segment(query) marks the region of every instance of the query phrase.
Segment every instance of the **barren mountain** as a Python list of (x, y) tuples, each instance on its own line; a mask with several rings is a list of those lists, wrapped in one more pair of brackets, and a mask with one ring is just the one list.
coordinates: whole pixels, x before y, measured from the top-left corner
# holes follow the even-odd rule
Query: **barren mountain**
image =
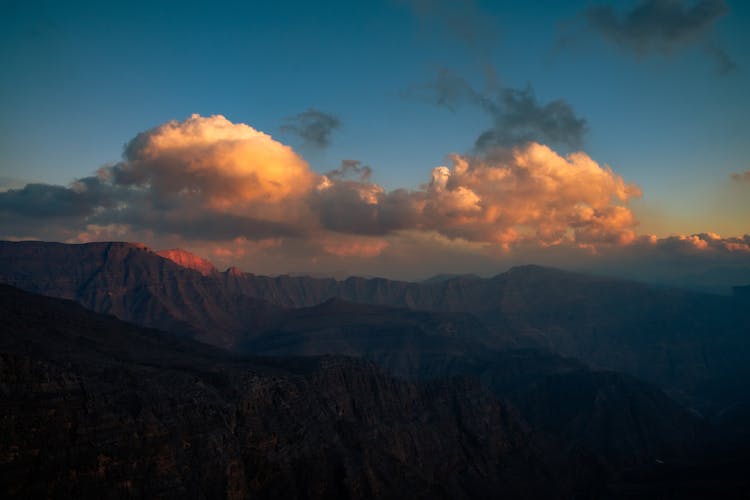
[(457, 379), (420, 386), (390, 378), (368, 363), (341, 357), (239, 359), (221, 350), (91, 313), (71, 302), (36, 296), (0, 285), (0, 313), (5, 323), (0, 339), (0, 491), (4, 497), (41, 497), (278, 498), (482, 498), (500, 491), (514, 498), (565, 497), (596, 488), (596, 478), (567, 474), (573, 469), (552, 453), (542, 454), (522, 420), (472, 382)]
[(304, 277), (263, 277), (231, 270), (206, 276), (161, 257), (142, 246), (125, 243), (98, 243), (72, 245), (38, 242), (4, 242), (0, 244), (0, 281), (42, 294), (73, 299), (88, 308), (140, 324), (187, 335), (219, 346), (232, 347), (270, 326), (268, 318), (289, 307), (311, 307), (336, 297), (353, 302), (403, 307), (419, 311), (472, 313), (486, 331), (480, 342), (496, 347), (541, 347), (568, 357), (575, 357), (596, 368), (627, 373), (656, 384), (701, 409), (726, 404), (728, 400), (714, 401), (714, 390), (705, 390), (722, 380), (743, 374), (750, 355), (750, 315), (743, 299), (654, 287), (633, 282), (579, 274), (534, 266), (517, 267), (488, 280), (464, 275), (425, 283), (412, 283), (382, 279), (350, 278), (342, 281)]

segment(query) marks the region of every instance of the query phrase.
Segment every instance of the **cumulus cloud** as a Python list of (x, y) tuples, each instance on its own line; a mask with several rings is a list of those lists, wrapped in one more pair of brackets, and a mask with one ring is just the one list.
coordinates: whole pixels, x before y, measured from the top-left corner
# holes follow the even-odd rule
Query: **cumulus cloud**
[(446, 107), (454, 112), (462, 104), (469, 104), (482, 110), (492, 119), (492, 126), (481, 133), (474, 143), (477, 151), (488, 151), (497, 147), (511, 147), (533, 141), (553, 145), (560, 145), (576, 148), (580, 147), (587, 129), (586, 120), (577, 116), (571, 105), (562, 98), (545, 103), (539, 102), (531, 85), (519, 90), (494, 84), (487, 92), (476, 91), (466, 80), (446, 69), (442, 69), (434, 82), (412, 89), (409, 94), (437, 105)]
[(627, 183), (606, 166), (602, 167), (584, 153), (574, 153), (564, 158), (548, 147), (537, 143), (530, 143), (514, 149), (506, 156), (498, 158), (453, 155), (451, 168), (440, 167), (434, 170), (432, 180), (426, 192), (424, 209), (425, 221), (430, 229), (435, 229), (449, 236), (459, 236), (467, 240), (491, 242), (507, 246), (520, 241), (533, 241), (545, 245), (553, 245), (565, 241), (572, 241), (580, 244), (627, 243), (634, 238), (635, 218), (626, 205), (630, 199), (642, 195), (637, 187)]
[(306, 270), (306, 264), (341, 269), (340, 259), (372, 271), (401, 265), (414, 271), (444, 258), (467, 265), (465, 271), (477, 271), (474, 266), (519, 255), (551, 264), (545, 249), (555, 249), (556, 257), (582, 251), (591, 256), (626, 248), (643, 255), (677, 254), (750, 255), (750, 238), (721, 238), (712, 234), (658, 238), (636, 234), (637, 221), (628, 203), (641, 195), (640, 189), (582, 152), (563, 155), (536, 141), (469, 155), (452, 154), (447, 165), (434, 168), (419, 188), (388, 190), (373, 181), (372, 169), (355, 160), (344, 160), (339, 167), (322, 174), (315, 173), (292, 149), (245, 124), (235, 124), (221, 116), (203, 117), (194, 115), (183, 121), (171, 121), (138, 135), (126, 145), (122, 161), (99, 169), (96, 174), (63, 186), (32, 184), (0, 192), (0, 238), (36, 238), (68, 241), (117, 240), (143, 241), (158, 247), (185, 247), (224, 263), (252, 265), (255, 272)]
[(251, 204), (257, 209), (262, 205), (276, 204), (295, 197), (308, 190), (314, 181), (314, 176), (306, 162), (289, 147), (245, 124), (234, 124), (222, 116), (203, 117), (194, 115), (182, 122), (172, 121), (138, 135), (126, 145), (123, 162), (99, 171), (101, 177), (110, 178), (115, 185), (147, 188), (158, 200), (183, 198), (206, 207), (227, 209), (238, 208), (244, 210)]
[(720, 73), (728, 73), (737, 67), (727, 53), (708, 38), (709, 33), (718, 19), (727, 14), (728, 8), (724, 0), (701, 0), (697, 2), (685, 2), (681, 0), (641, 0), (628, 10), (619, 12), (610, 6), (592, 6), (585, 11), (585, 17), (592, 28), (606, 39), (620, 47), (637, 55), (656, 53), (669, 54), (690, 44), (697, 43), (704, 45), (707, 51), (718, 62)]
[(570, 241), (581, 245), (622, 244), (632, 240), (636, 221), (626, 203), (641, 192), (581, 152), (562, 157), (547, 146), (531, 142), (499, 154), (453, 155), (450, 166), (435, 167), (427, 183), (419, 189), (387, 190), (371, 180), (372, 169), (354, 160), (344, 160), (339, 167), (319, 176), (292, 149), (245, 124), (234, 124), (222, 116), (202, 117), (195, 115), (181, 122), (173, 121), (139, 134), (126, 145), (122, 162), (98, 170), (97, 175), (76, 181), (68, 187), (32, 184), (0, 194), (0, 210), (8, 214), (50, 219), (65, 217), (78, 221), (74, 230), (86, 233), (87, 228), (130, 227), (134, 230), (177, 235), (190, 239), (222, 241), (240, 237), (255, 240), (280, 237), (327, 241), (321, 246), (338, 254), (352, 254), (341, 249), (385, 248), (379, 242), (334, 244), (332, 239), (353, 236), (365, 238), (384, 237), (403, 230), (431, 231), (449, 238), (509, 247), (519, 242), (533, 241), (546, 246)]
[(508, 248), (516, 243), (533, 241), (545, 245), (573, 242), (583, 245), (624, 244), (633, 240), (636, 221), (626, 204), (631, 198), (640, 196), (640, 190), (613, 173), (608, 167), (602, 167), (582, 152), (562, 157), (548, 147), (537, 143), (528, 143), (499, 156), (475, 156), (455, 155), (451, 157), (452, 167), (441, 166), (433, 169), (430, 181), (420, 189), (411, 191), (402, 189), (388, 192), (378, 185), (364, 180), (331, 179), (325, 175), (315, 191), (314, 206), (326, 228), (337, 232), (383, 235), (399, 230), (417, 230), (434, 231), (447, 237), (498, 245)]
[(307, 144), (319, 148), (326, 148), (330, 143), (332, 133), (341, 126), (340, 119), (333, 115), (313, 108), (308, 109), (308, 110), (286, 119), (286, 123), (281, 128), (282, 132), (287, 132), (292, 133), (298, 136)]
[(292, 236), (304, 232), (307, 212), (302, 200), (315, 184), (316, 177), (305, 161), (290, 148), (245, 124), (235, 124), (221, 116), (203, 117), (195, 115), (181, 122), (171, 121), (138, 135), (126, 145), (122, 161), (98, 170), (97, 175), (78, 180), (66, 187), (31, 183), (20, 189), (12, 189), (0, 194), (0, 211), (12, 217), (56, 219), (75, 218), (75, 224), (56, 222), (81, 232), (88, 226), (97, 227), (124, 226), (205, 239), (224, 239), (242, 236), (261, 238), (277, 235)]

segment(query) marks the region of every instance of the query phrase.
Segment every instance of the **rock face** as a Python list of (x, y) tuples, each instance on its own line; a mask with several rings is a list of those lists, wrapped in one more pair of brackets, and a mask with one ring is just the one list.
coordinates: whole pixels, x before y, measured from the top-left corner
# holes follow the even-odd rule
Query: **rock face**
[(596, 482), (588, 476), (584, 488), (567, 465), (539, 452), (522, 420), (475, 384), (464, 380), (418, 385), (390, 378), (366, 362), (340, 357), (253, 359), (238, 360), (219, 350), (91, 313), (70, 302), (38, 297), (2, 285), (0, 292), (0, 312), (5, 324), (0, 340), (0, 493), (5, 497), (313, 498), (493, 498), (500, 491), (512, 498), (568, 497), (576, 492), (590, 492)]
[(196, 255), (176, 247), (175, 249), (163, 250), (156, 252), (157, 255), (168, 259), (183, 267), (195, 270), (199, 272), (204, 276), (208, 276), (218, 272), (218, 271), (211, 262)]

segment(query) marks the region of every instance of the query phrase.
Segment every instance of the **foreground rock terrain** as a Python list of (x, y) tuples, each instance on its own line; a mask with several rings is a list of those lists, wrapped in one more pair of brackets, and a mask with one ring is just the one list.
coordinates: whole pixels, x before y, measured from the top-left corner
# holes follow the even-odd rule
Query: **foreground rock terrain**
[(70, 302), (36, 296), (4, 286), (0, 288), (0, 311), (5, 325), (0, 341), (0, 390), (3, 395), (0, 416), (0, 491), (4, 497), (171, 498), (434, 498), (493, 497), (498, 490), (513, 498), (568, 495), (590, 480), (563, 473), (572, 469), (535, 444), (527, 427), (512, 410), (493, 399), (477, 385), (461, 379), (419, 386), (386, 376), (370, 363), (339, 357), (256, 359), (233, 358), (223, 351), (93, 314)]

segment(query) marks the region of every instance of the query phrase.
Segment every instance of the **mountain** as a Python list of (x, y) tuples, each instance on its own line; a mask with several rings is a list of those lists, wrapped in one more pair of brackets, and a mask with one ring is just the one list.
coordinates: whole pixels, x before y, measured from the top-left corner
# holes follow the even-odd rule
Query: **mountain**
[[(715, 296), (533, 266), (518, 267), (489, 279), (462, 276), (426, 283), (357, 278), (344, 280), (256, 276), (233, 269), (206, 275), (162, 257), (142, 245), (123, 243), (68, 245), (39, 242), (0, 242), (0, 281), (34, 292), (72, 299), (90, 309), (163, 330), (123, 335), (115, 318), (67, 321), (67, 314), (31, 295), (6, 301), (8, 317), (28, 309), (14, 324), (30, 341), (9, 335), (10, 364), (7, 373), (10, 416), (27, 407), (22, 394), (46, 387), (30, 407), (41, 426), (26, 429), (27, 418), (7, 421), (22, 430), (0, 453), (10, 461), (17, 449), (37, 450), (51, 435), (33, 443), (24, 440), (38, 429), (80, 427), (87, 416), (71, 422), (45, 419), (44, 415), (70, 414), (54, 405), (72, 398), (85, 407), (106, 404), (89, 415), (120, 413), (119, 398), (138, 409), (148, 400), (154, 414), (189, 412), (200, 401), (200, 412), (230, 424), (230, 437), (222, 426), (203, 432), (210, 443), (235, 443), (238, 421), (253, 420), (252, 441), (241, 441), (239, 449), (261, 450), (251, 457), (241, 453), (243, 476), (256, 478), (241, 490), (263, 496), (297, 496), (311, 486), (323, 496), (366, 496), (395, 491), (401, 481), (409, 493), (429, 491), (431, 496), (481, 496), (479, 475), (513, 492), (509, 477), (542, 479), (545, 497), (551, 490), (595, 495), (604, 485), (612, 496), (659, 491), (718, 491), (717, 478), (734, 490), (747, 446), (748, 370), (748, 311), (742, 298)], [(434, 479), (447, 471), (426, 457), (436, 445), (447, 462), (469, 474), (458, 483)], [(522, 458), (501, 459), (493, 437), (496, 427), (513, 436)], [(210, 447), (166, 459), (181, 470), (221, 453)], [(266, 384), (243, 417), (236, 401), (256, 382)], [(154, 475), (150, 461), (138, 484), (145, 497), (165, 478)], [(200, 429), (198, 423), (173, 416), (158, 432)], [(73, 386), (31, 382), (12, 393), (17, 376), (54, 380), (73, 380)], [(440, 444), (418, 432), (427, 421), (439, 426), (423, 432), (448, 432), (451, 441)], [(404, 474), (390, 481), (393, 455), (407, 462)], [(82, 403), (76, 389), (85, 377), (86, 394), (95, 394), (95, 402)], [(154, 454), (149, 447), (117, 451), (131, 457)], [(697, 487), (689, 470), (701, 471), (708, 481)], [(137, 423), (126, 431), (141, 437), (148, 423)], [(461, 466), (451, 454), (466, 447), (465, 439), (476, 447), (461, 452)], [(52, 311), (34, 328), (34, 311)], [(367, 463), (349, 456), (371, 449)], [(220, 474), (197, 467), (194, 478)], [(135, 395), (119, 396), (128, 384), (136, 384)], [(170, 477), (184, 491), (198, 487)], [(40, 372), (25, 372), (27, 366), (53, 366)], [(464, 417), (481, 420), (466, 428)], [(340, 412), (352, 421), (336, 424)], [(270, 483), (256, 477), (258, 466)], [(61, 475), (64, 465), (48, 466)], [(78, 308), (79, 317), (93, 314)], [(684, 405), (699, 409), (708, 420)], [(0, 473), (12, 475), (13, 465)], [(113, 441), (128, 441), (118, 433)]]
[(156, 252), (157, 255), (168, 259), (183, 267), (195, 270), (206, 276), (216, 273), (218, 271), (211, 262), (196, 255), (176, 247), (175, 249), (163, 250)]
[(190, 337), (218, 346), (230, 347), (236, 339), (236, 334), (254, 326), (267, 310), (278, 309), (262, 299), (227, 290), (218, 279), (185, 267), (158, 255), (143, 245), (127, 243), (96, 243), (73, 245), (39, 242), (2, 242), (0, 246), (0, 282), (33, 292), (60, 298), (71, 299), (96, 312), (115, 315), (120, 319)]
[(517, 267), (487, 280), (466, 275), (428, 283), (414, 283), (381, 279), (348, 278), (342, 281), (289, 276), (267, 277), (238, 272), (235, 268), (207, 276), (163, 258), (140, 245), (124, 243), (96, 243), (73, 245), (39, 242), (1, 242), (0, 247), (0, 282), (51, 296), (73, 299), (90, 309), (144, 325), (182, 334), (222, 347), (235, 348), (257, 332), (267, 330), (271, 319), (287, 308), (314, 307), (334, 297), (353, 302), (412, 309), (427, 312), (472, 314), (489, 334), (481, 342), (500, 348), (545, 348), (566, 357), (574, 357), (597, 369), (623, 372), (655, 384), (681, 400), (708, 414), (725, 405), (725, 400), (717, 401), (712, 391), (703, 389), (743, 374), (750, 356), (750, 315), (745, 303), (737, 298), (655, 287), (623, 280), (574, 273), (536, 266)]
[(479, 380), (499, 398), (512, 402), (522, 416), (547, 438), (555, 439), (570, 452), (584, 451), (614, 470), (660, 460), (667, 461), (696, 448), (699, 431), (706, 424), (655, 387), (618, 373), (591, 370), (578, 361), (535, 349), (497, 351), (488, 346), (489, 333), (473, 316), (456, 313), (433, 313), (347, 302), (340, 299), (331, 299), (317, 306), (284, 311), (271, 321), (268, 328), (237, 347), (244, 352), (265, 355), (311, 356), (333, 354), (361, 357), (372, 361), (390, 373), (415, 381), (460, 376)]
[(0, 285), (0, 315), (5, 323), (0, 338), (0, 491), (4, 497), (38, 497), (283, 498), (484, 498), (500, 492), (512, 498), (567, 497), (597, 490), (598, 478), (573, 471), (577, 462), (570, 463), (535, 441), (527, 427), (512, 410), (466, 379), (416, 384), (393, 379), (366, 362), (340, 357), (276, 358), (239, 358), (212, 347), (92, 313), (71, 302), (38, 296)]

